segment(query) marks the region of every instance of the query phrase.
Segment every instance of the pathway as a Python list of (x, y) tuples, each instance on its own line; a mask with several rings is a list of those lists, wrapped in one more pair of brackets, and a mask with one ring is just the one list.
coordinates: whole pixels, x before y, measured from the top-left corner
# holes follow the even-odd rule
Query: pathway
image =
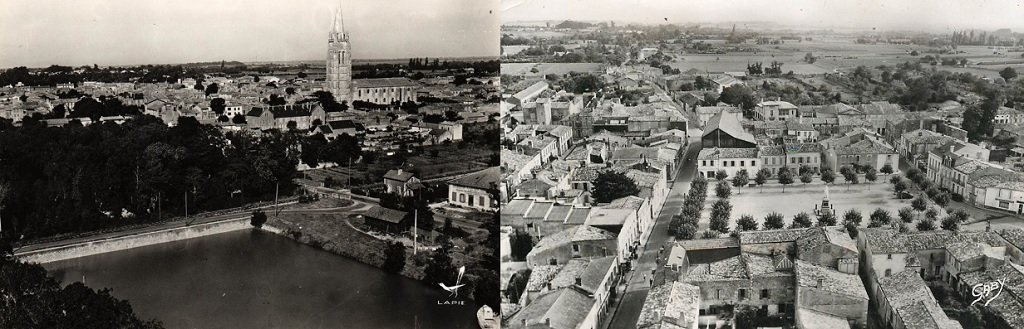
[[(696, 169), (694, 159), (700, 148), (699, 143), (691, 141), (685, 156), (690, 160), (684, 162), (674, 182), (660, 214), (655, 223), (648, 241), (639, 257), (634, 263), (634, 270), (626, 274), (626, 286), (618, 301), (612, 301), (612, 317), (606, 328), (634, 328), (639, 317), (651, 285), (653, 271), (658, 268), (660, 247), (671, 245), (673, 238), (668, 233), (668, 229), (672, 216), (679, 213), (683, 203), (683, 195), (689, 190), (689, 186)], [(666, 246), (665, 256), (668, 252)], [(619, 287), (621, 293), (623, 288)]]

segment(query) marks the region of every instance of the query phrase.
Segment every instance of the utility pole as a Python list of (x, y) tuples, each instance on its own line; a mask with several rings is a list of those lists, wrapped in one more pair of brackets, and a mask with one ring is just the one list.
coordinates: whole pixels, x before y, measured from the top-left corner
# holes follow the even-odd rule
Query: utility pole
[(418, 232), (418, 209), (414, 209), (414, 225), (413, 229), (414, 239), (414, 248), (413, 252), (414, 256), (417, 254), (417, 250), (418, 248), (417, 244)]
[(278, 216), (280, 212), (279, 203), (279, 181), (276, 185), (275, 190), (275, 216)]
[(186, 225), (188, 225), (188, 220), (187, 222), (188, 216), (188, 195), (187, 191), (185, 192), (184, 193), (184, 197), (185, 203), (184, 201), (185, 209), (185, 213)]

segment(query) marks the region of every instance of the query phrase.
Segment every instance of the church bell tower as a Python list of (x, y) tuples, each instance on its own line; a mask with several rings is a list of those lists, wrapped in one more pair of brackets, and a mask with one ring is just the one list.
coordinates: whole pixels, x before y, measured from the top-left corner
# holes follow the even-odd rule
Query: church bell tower
[(335, 14), (328, 42), (328, 52), (326, 62), (326, 76), (325, 89), (330, 92), (339, 103), (343, 102), (347, 103), (351, 106), (353, 98), (351, 51), (348, 33), (345, 31), (343, 21), (342, 12), (340, 6)]

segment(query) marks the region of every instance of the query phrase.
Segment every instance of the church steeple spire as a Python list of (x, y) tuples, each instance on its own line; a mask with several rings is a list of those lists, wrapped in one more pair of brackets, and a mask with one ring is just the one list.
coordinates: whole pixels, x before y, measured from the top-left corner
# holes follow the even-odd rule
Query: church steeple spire
[(334, 15), (331, 33), (331, 37), (336, 40), (340, 40), (347, 39), (347, 35), (344, 28), (343, 16), (341, 7), (339, 6)]

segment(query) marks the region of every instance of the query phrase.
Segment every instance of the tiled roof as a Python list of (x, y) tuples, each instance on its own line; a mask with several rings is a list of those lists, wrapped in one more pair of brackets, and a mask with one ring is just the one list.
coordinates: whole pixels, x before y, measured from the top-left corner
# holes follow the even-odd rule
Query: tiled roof
[(977, 271), (966, 273), (961, 273), (960, 276), (966, 286), (973, 286), (979, 284), (992, 282), (998, 280), (1003, 280), (1004, 284), (1003, 289), (1007, 291), (993, 300), (985, 307), (1007, 322), (1011, 328), (1024, 328), (1024, 268), (1018, 265), (1011, 263), (1007, 263), (1002, 266), (995, 268), (991, 268), (984, 271)]
[(790, 242), (794, 242), (809, 230), (809, 228), (799, 228), (795, 229), (768, 230), (762, 231), (748, 231), (740, 232), (739, 239), (741, 245), (767, 243)]
[(642, 198), (635, 196), (630, 195), (612, 201), (608, 204), (601, 207), (607, 209), (630, 209), (634, 210), (638, 209), (643, 205), (646, 200)]
[(904, 234), (899, 233), (891, 229), (871, 228), (860, 228), (858, 233), (864, 235), (868, 247), (874, 253), (906, 253), (915, 251), (944, 248), (952, 244), (960, 242), (979, 242), (991, 245), (999, 245), (999, 239), (994, 232), (986, 232), (964, 231), (957, 232), (941, 231), (923, 232)]
[(364, 216), (367, 217), (378, 219), (392, 223), (399, 223), (406, 217), (407, 213), (403, 211), (396, 210), (387, 208), (380, 206), (373, 206), (364, 213)]
[(864, 286), (862, 281), (858, 275), (844, 273), (839, 271), (800, 260), (796, 260), (795, 265), (796, 283), (798, 287), (803, 287), (819, 289), (825, 291), (850, 297), (867, 300), (869, 297)]
[(615, 240), (617, 236), (616, 233), (606, 230), (587, 225), (580, 225), (575, 228), (575, 232), (572, 236), (571, 241), (574, 242), (586, 241), (605, 240)]
[(546, 287), (547, 283), (551, 281), (561, 268), (557, 265), (538, 265), (531, 268), (530, 276), (526, 286), (526, 291), (538, 291)]
[(1001, 231), (997, 233), (1002, 237), (1008, 242), (1019, 249), (1024, 249), (1024, 229), (1018, 228), (1014, 228)]
[(726, 159), (750, 159), (758, 157), (758, 148), (705, 148), (700, 150), (698, 157), (699, 160)]
[(544, 221), (557, 222), (561, 223), (565, 221), (572, 210), (573, 206), (571, 205), (564, 205), (556, 204), (552, 206), (550, 211)]
[(766, 145), (764, 146), (759, 146), (758, 148), (760, 156), (781, 156), (785, 154), (785, 150), (783, 146), (779, 145)]
[(649, 291), (635, 327), (644, 329), (663, 328), (689, 328), (694, 327), (699, 313), (700, 303), (700, 292), (698, 287), (680, 282), (671, 282), (653, 288)]
[(541, 219), (546, 218), (549, 211), (555, 203), (552, 202), (535, 202), (530, 210), (526, 213), (525, 218), (539, 218)]
[(489, 168), (478, 171), (453, 180), (448, 182), (449, 185), (454, 185), (474, 188), (488, 190), (496, 187), (501, 176), (499, 167), (489, 167)]
[(840, 329), (849, 329), (850, 327), (849, 321), (845, 318), (813, 310), (808, 308), (801, 307), (795, 312), (799, 313), (796, 317), (799, 322), (799, 328), (817, 328)]
[(936, 328), (940, 329), (955, 328), (960, 328), (959, 323), (947, 317), (932, 295), (929, 289), (917, 271), (905, 270), (888, 277), (880, 278), (878, 284), (883, 296), (887, 300), (887, 304), (894, 308), (904, 324), (906, 328)]
[(585, 317), (596, 301), (573, 288), (563, 288), (540, 296), (513, 316), (508, 322), (511, 328), (522, 328), (522, 321), (526, 320), (529, 326), (540, 324), (544, 324), (546, 319), (550, 324), (548, 328), (557, 329), (574, 329)]
[(809, 228), (804, 235), (798, 238), (796, 242), (797, 246), (797, 257), (803, 257), (818, 252), (817, 247), (828, 244), (838, 246), (856, 253), (858, 250), (856, 246), (856, 241), (851, 238), (846, 232), (840, 231), (838, 226), (829, 226), (831, 227)]
[(585, 223), (588, 218), (592, 208), (586, 207), (574, 207), (572, 211), (568, 217), (565, 223), (568, 224), (581, 224)]
[(370, 88), (393, 87), (403, 87), (416, 86), (419, 84), (414, 81), (407, 78), (370, 78), (366, 79), (357, 79), (351, 80), (356, 88)]
[(711, 117), (706, 124), (702, 136), (707, 136), (717, 129), (735, 138), (752, 143), (756, 143), (753, 135), (746, 131), (734, 115), (725, 115), (724, 111)]
[(385, 179), (387, 179), (405, 182), (412, 178), (414, 176), (412, 172), (406, 171), (399, 169), (394, 169), (388, 171), (384, 176)]

